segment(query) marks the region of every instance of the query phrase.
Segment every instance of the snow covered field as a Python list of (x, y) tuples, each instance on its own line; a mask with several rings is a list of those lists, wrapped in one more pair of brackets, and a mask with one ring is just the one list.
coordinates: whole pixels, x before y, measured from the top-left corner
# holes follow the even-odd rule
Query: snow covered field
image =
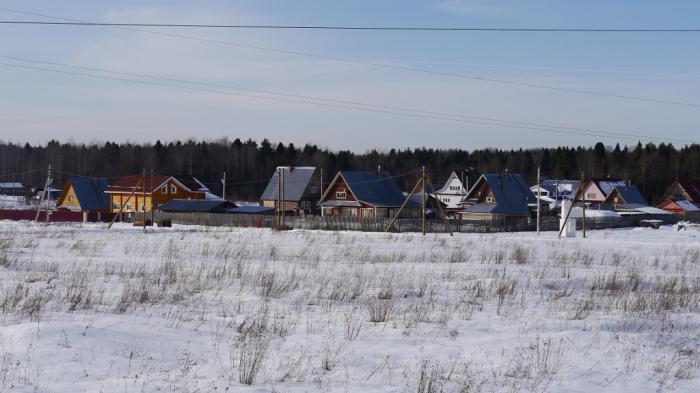
[(556, 233), (543, 233), (539, 239), (532, 233), (488, 235), (436, 235), (295, 231), (276, 233), (259, 229), (174, 227), (153, 229), (145, 236), (140, 229), (124, 225), (107, 230), (100, 224), (40, 225), (0, 221), (0, 392), (233, 392), (613, 392), (700, 391), (700, 230), (677, 231), (673, 228), (592, 231), (587, 239), (556, 240)]

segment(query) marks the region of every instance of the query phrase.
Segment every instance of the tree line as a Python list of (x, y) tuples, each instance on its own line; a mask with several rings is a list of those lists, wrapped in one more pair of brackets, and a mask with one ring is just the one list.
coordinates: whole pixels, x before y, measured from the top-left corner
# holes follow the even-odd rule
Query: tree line
[(537, 148), (533, 149), (479, 149), (475, 150), (418, 148), (407, 149), (373, 150), (358, 154), (347, 150), (332, 150), (311, 144), (298, 147), (291, 143), (234, 139), (221, 139), (209, 141), (193, 140), (137, 144), (108, 142), (87, 144), (65, 143), (53, 140), (44, 145), (0, 143), (0, 181), (20, 181), (31, 188), (43, 185), (49, 163), (55, 169), (53, 186), (59, 188), (70, 175), (113, 178), (129, 174), (140, 174), (143, 169), (153, 169), (155, 173), (169, 175), (192, 175), (202, 181), (216, 194), (221, 194), (222, 185), (220, 180), (224, 171), (227, 175), (227, 197), (238, 200), (257, 200), (277, 165), (314, 166), (323, 168), (325, 182), (329, 182), (338, 170), (376, 170), (380, 167), (396, 176), (403, 189), (409, 189), (419, 176), (419, 169), (424, 166), (435, 184), (442, 183), (453, 170), (473, 183), (481, 173), (506, 172), (522, 174), (530, 185), (535, 183), (538, 164), (544, 179), (580, 179), (582, 171), (588, 177), (614, 177), (628, 180), (637, 185), (649, 202), (656, 203), (668, 186), (678, 178), (700, 178), (700, 145), (694, 144), (677, 148), (671, 144), (638, 143), (631, 146), (607, 146), (600, 142), (593, 146)]

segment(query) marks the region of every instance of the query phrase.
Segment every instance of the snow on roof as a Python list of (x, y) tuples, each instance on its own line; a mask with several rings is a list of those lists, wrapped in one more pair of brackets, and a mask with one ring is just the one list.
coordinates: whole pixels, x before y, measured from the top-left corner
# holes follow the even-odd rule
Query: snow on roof
[(673, 214), (667, 211), (653, 207), (649, 206), (642, 206), (638, 207), (635, 207), (634, 209), (641, 212), (646, 214), (663, 215), (668, 215)]
[(18, 188), (22, 188), (24, 187), (22, 183), (20, 182), (0, 182), (0, 188), (9, 189)]
[(622, 186), (626, 185), (623, 180), (613, 179), (596, 179), (595, 182), (603, 193), (607, 196), (611, 192), (612, 192), (615, 187)]
[(700, 209), (691, 202), (687, 200), (679, 200), (674, 202), (680, 207), (686, 211), (700, 211)]
[[(600, 218), (604, 217), (611, 218), (615, 218), (620, 217), (620, 214), (616, 212), (607, 210), (590, 209), (586, 209), (586, 217), (593, 217)], [(570, 218), (582, 218), (583, 214), (581, 207), (574, 207), (571, 211)]]

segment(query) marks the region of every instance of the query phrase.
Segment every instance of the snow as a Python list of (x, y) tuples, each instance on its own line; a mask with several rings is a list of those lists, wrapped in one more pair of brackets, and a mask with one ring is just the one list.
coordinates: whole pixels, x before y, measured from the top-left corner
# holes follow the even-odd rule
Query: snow
[[(620, 214), (616, 212), (608, 210), (592, 209), (586, 209), (585, 213), (587, 218), (619, 218)], [(575, 207), (571, 209), (570, 218), (580, 218), (584, 215), (581, 207)]]
[(700, 209), (691, 202), (687, 200), (679, 200), (674, 202), (680, 207), (686, 211), (696, 211), (700, 210)]
[(646, 214), (657, 215), (669, 215), (673, 214), (664, 210), (649, 206), (643, 206), (641, 207), (636, 207), (635, 210), (639, 211)]
[[(309, 231), (297, 230), (274, 233), (266, 229), (183, 227), (142, 229), (119, 223), (108, 231), (103, 224), (41, 224), (0, 221), (0, 391), (25, 392), (220, 392), (479, 392), (613, 392), (700, 391), (700, 323), (698, 299), (700, 292), (700, 229), (671, 227), (589, 231), (587, 239), (557, 239), (557, 232), (527, 233), (436, 235)], [(250, 387), (238, 381), (252, 348), (262, 348), (261, 366)], [(385, 322), (369, 321), (384, 309), (389, 310)], [(419, 384), (431, 384), (433, 390), (419, 390)]]

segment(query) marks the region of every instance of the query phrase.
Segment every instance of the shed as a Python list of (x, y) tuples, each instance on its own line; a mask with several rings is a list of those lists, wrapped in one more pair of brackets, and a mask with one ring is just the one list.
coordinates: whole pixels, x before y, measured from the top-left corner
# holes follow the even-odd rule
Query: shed
[(270, 215), (274, 214), (275, 209), (273, 207), (257, 206), (241, 206), (227, 210), (228, 213), (237, 214), (249, 214), (266, 215)]
[(234, 204), (225, 200), (197, 200), (175, 199), (165, 203), (159, 207), (159, 211), (168, 212), (193, 213), (225, 213), (236, 206)]

